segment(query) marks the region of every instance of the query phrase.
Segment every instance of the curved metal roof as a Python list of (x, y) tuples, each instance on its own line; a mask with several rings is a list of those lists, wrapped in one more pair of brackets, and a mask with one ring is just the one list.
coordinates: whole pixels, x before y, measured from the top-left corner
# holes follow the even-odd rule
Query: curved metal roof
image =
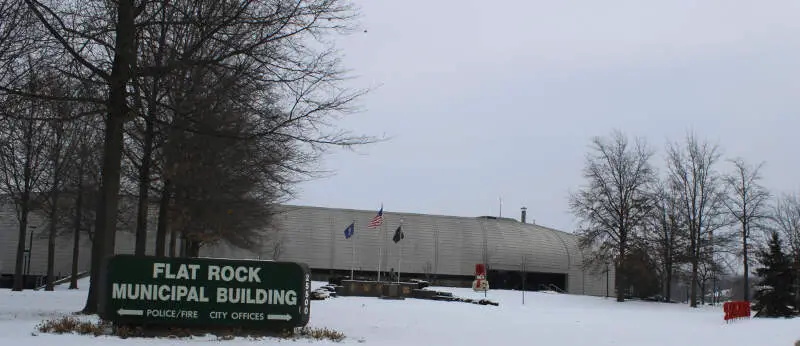
[[(452, 275), (474, 275), (476, 264), (487, 263), (488, 269), (521, 271), (523, 258), (527, 272), (562, 273), (568, 276), (568, 290), (572, 293), (599, 293), (600, 287), (606, 288), (604, 273), (602, 280), (595, 274), (584, 272), (582, 267), (583, 257), (574, 235), (534, 224), (524, 224), (513, 219), (486, 217), (462, 217), (392, 212), (384, 209), (384, 224), (379, 230), (366, 227), (377, 211), (284, 205), (276, 219), (278, 232), (271, 234), (261, 253), (256, 255), (262, 258), (304, 262), (313, 268), (347, 270), (354, 266), (356, 270), (377, 271), (379, 264), (384, 271), (391, 269), (407, 272)], [(400, 223), (406, 238), (395, 244), (391, 239)], [(354, 237), (345, 239), (344, 231), (350, 223), (355, 223)], [(210, 255), (231, 256), (223, 248), (208, 249)]]
[[(338, 269), (349, 269), (352, 261), (352, 246), (356, 245), (356, 268), (377, 268), (379, 261), (392, 267), (400, 265), (408, 270), (417, 271), (429, 265), (437, 274), (466, 275), (473, 273), (475, 264), (486, 262), (490, 268), (519, 270), (524, 255), (527, 271), (566, 272), (581, 262), (581, 256), (574, 235), (533, 224), (524, 224), (512, 219), (483, 217), (461, 217), (407, 213), (384, 212), (384, 224), (380, 230), (366, 228), (368, 223), (377, 212), (371, 211), (299, 206), (284, 206), (284, 210), (278, 218), (283, 236), (284, 255), (296, 260), (306, 260), (309, 264)], [(390, 239), (401, 222), (405, 237), (400, 243), (396, 244)], [(355, 240), (345, 239), (344, 230), (351, 222), (355, 222)], [(399, 251), (403, 251), (402, 262), (397, 264), (401, 259)]]

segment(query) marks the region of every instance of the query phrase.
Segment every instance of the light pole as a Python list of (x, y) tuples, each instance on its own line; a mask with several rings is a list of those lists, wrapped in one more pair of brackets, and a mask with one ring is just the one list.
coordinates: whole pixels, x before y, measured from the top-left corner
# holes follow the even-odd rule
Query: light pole
[(32, 245), (35, 226), (29, 226), (30, 232), (28, 242), (29, 240), (27, 251), (28, 256), (26, 260), (26, 267), (24, 273), (25, 277), (26, 276), (30, 275), (30, 266), (32, 254)]
[(522, 279), (522, 302), (523, 306), (525, 303), (525, 299), (526, 281), (527, 274), (526, 269), (526, 261), (525, 263), (526, 258), (525, 255), (522, 255), (521, 269)]

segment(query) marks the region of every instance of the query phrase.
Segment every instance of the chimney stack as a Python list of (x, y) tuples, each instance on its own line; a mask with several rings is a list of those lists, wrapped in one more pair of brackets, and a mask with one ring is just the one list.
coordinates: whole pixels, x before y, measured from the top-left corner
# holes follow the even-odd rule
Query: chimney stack
[(521, 223), (526, 223), (526, 214), (527, 208), (523, 206), (521, 209)]

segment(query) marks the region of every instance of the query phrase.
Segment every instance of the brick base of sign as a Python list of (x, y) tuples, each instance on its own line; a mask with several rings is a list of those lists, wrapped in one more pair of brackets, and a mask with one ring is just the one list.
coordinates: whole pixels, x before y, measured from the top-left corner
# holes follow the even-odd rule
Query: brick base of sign
[(412, 296), (412, 291), (419, 288), (420, 284), (415, 282), (399, 282), (401, 283), (391, 282), (363, 281), (358, 280), (342, 280), (340, 286), (336, 286), (336, 294), (339, 296), (352, 296), (381, 297), (388, 296), (408, 298)]
[(462, 302), (483, 305), (488, 305), (499, 306), (499, 303), (491, 301), (487, 299), (474, 299), (454, 297), (452, 293), (425, 289), (422, 283), (414, 282), (402, 282), (398, 283), (352, 280), (342, 280), (341, 285), (335, 286), (336, 296), (353, 296), (376, 297), (383, 299), (396, 299), (401, 300), (407, 298), (425, 299), (430, 300), (453, 302)]

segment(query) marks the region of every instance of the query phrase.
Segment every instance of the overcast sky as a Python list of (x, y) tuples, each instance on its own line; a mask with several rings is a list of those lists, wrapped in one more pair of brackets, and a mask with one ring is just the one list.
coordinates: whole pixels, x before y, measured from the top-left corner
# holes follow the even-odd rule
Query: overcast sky
[[(387, 213), (395, 211), (465, 216), (498, 215), (501, 195), (503, 216), (519, 217), (519, 208), (526, 205), (530, 220), (569, 232), (576, 226), (567, 204), (568, 193), (584, 183), (580, 176), (590, 139), (616, 129), (645, 138), (661, 152), (667, 140), (679, 140), (690, 130), (721, 146), (726, 157), (740, 156), (752, 162), (765, 161), (765, 185), (777, 192), (800, 191), (800, 19), (800, 2), (789, 0), (753, 1), (734, 0), (606, 1), (568, 1), (509, 0), (500, 2), (456, 0), (360, 0), (363, 31), (339, 40), (346, 67), (353, 70), (352, 87), (381, 86), (360, 100), (363, 110), (340, 125), (359, 133), (392, 137), (390, 141), (359, 149), (357, 153), (342, 151), (327, 155), (322, 167), (336, 172), (334, 176), (302, 184), (295, 204), (376, 210), (383, 203)], [(731, 168), (724, 162), (719, 169)], [(661, 156), (654, 163), (662, 166)]]

